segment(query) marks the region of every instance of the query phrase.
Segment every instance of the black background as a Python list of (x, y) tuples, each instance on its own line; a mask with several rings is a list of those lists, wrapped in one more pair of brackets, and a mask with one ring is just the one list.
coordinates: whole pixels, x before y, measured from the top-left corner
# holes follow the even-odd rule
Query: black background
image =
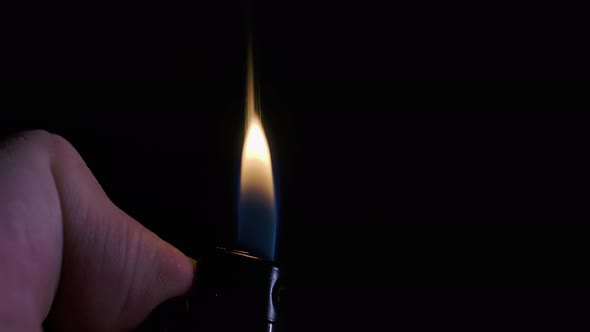
[[(298, 2), (256, 3), (253, 7), (256, 64), (262, 98), (263, 118), (275, 167), (281, 226), (278, 257), (289, 277), (290, 291), (285, 304), (289, 331), (375, 328), (417, 330), (426, 328), (471, 330), (494, 329), (512, 330), (551, 326), (564, 330), (580, 321), (587, 309), (587, 215), (582, 215), (587, 132), (578, 95), (585, 89), (569, 83), (415, 80), (426, 78), (566, 78), (585, 74), (576, 33), (581, 22), (573, 15), (562, 24), (564, 13), (537, 6), (470, 6), (463, 4), (397, 4), (389, 7)], [(63, 135), (78, 149), (111, 199), (122, 209), (189, 255), (197, 255), (212, 244), (231, 242), (235, 217), (240, 151), (244, 132), (245, 6), (223, 1), (212, 4), (168, 5), (150, 3), (118, 5), (88, 4), (83, 7), (29, 7), (19, 10), (26, 18), (7, 22), (2, 76), (46, 79), (33, 83), (12, 83), (2, 89), (2, 133), (28, 128), (43, 128)], [(110, 79), (106, 81), (54, 82), (53, 78)]]

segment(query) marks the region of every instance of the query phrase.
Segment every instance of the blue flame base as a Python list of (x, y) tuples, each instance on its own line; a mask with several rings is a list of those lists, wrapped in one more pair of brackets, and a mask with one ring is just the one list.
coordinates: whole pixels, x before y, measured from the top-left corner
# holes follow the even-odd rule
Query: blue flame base
[(241, 198), (238, 213), (237, 244), (239, 248), (247, 251), (263, 259), (271, 261), (275, 260), (277, 229), (277, 224), (275, 208), (267, 203), (257, 199), (247, 199)]

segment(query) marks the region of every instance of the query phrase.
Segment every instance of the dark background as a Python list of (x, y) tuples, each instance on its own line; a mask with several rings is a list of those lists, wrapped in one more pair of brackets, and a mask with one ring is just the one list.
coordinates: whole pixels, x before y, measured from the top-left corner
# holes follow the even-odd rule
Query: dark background
[[(255, 3), (253, 7), (256, 61), (263, 107), (263, 120), (271, 148), (277, 183), (281, 228), (278, 254), (291, 288), (285, 303), (289, 331), (375, 328), (417, 330), (426, 328), (470, 330), (494, 329), (513, 330), (552, 326), (563, 331), (580, 322), (587, 310), (587, 272), (588, 234), (584, 179), (587, 130), (579, 95), (588, 90), (570, 83), (414, 80), (460, 78), (566, 78), (586, 75), (580, 44), (575, 38), (581, 23), (572, 13), (535, 6), (468, 6), (464, 4), (400, 4), (384, 7), (299, 2)], [(5, 30), (2, 77), (34, 78), (42, 81), (9, 84), (2, 89), (2, 135), (26, 128), (43, 128), (63, 135), (78, 149), (111, 199), (122, 209), (189, 255), (197, 255), (214, 244), (231, 242), (236, 211), (240, 149), (244, 132), (245, 6), (223, 1), (212, 4), (170, 5), (151, 3), (118, 5), (90, 4), (78, 7), (50, 5), (21, 8)], [(53, 78), (84, 79), (57, 83)]]

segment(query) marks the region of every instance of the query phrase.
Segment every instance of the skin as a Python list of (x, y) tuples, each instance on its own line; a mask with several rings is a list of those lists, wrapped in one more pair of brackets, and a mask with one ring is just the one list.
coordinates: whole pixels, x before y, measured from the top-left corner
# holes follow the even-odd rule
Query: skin
[(122, 211), (111, 202), (76, 150), (63, 138), (44, 131), (31, 131), (21, 133), (0, 144), (0, 331), (42, 331), (42, 324), (46, 319), (50, 326), (60, 331), (127, 331), (138, 325), (160, 302), (187, 292), (191, 287), (194, 271), (193, 261), (178, 250), (158, 237)]

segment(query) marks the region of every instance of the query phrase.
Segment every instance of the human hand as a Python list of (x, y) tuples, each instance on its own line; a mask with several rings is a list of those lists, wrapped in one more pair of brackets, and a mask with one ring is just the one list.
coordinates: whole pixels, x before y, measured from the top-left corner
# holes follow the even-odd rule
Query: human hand
[(41, 331), (43, 323), (47, 318), (51, 326), (64, 331), (112, 331), (129, 330), (136, 326), (162, 301), (183, 294), (191, 287), (194, 271), (191, 260), (119, 209), (110, 201), (76, 150), (64, 138), (42, 131), (29, 131), (18, 135), (0, 145), (0, 331)]

